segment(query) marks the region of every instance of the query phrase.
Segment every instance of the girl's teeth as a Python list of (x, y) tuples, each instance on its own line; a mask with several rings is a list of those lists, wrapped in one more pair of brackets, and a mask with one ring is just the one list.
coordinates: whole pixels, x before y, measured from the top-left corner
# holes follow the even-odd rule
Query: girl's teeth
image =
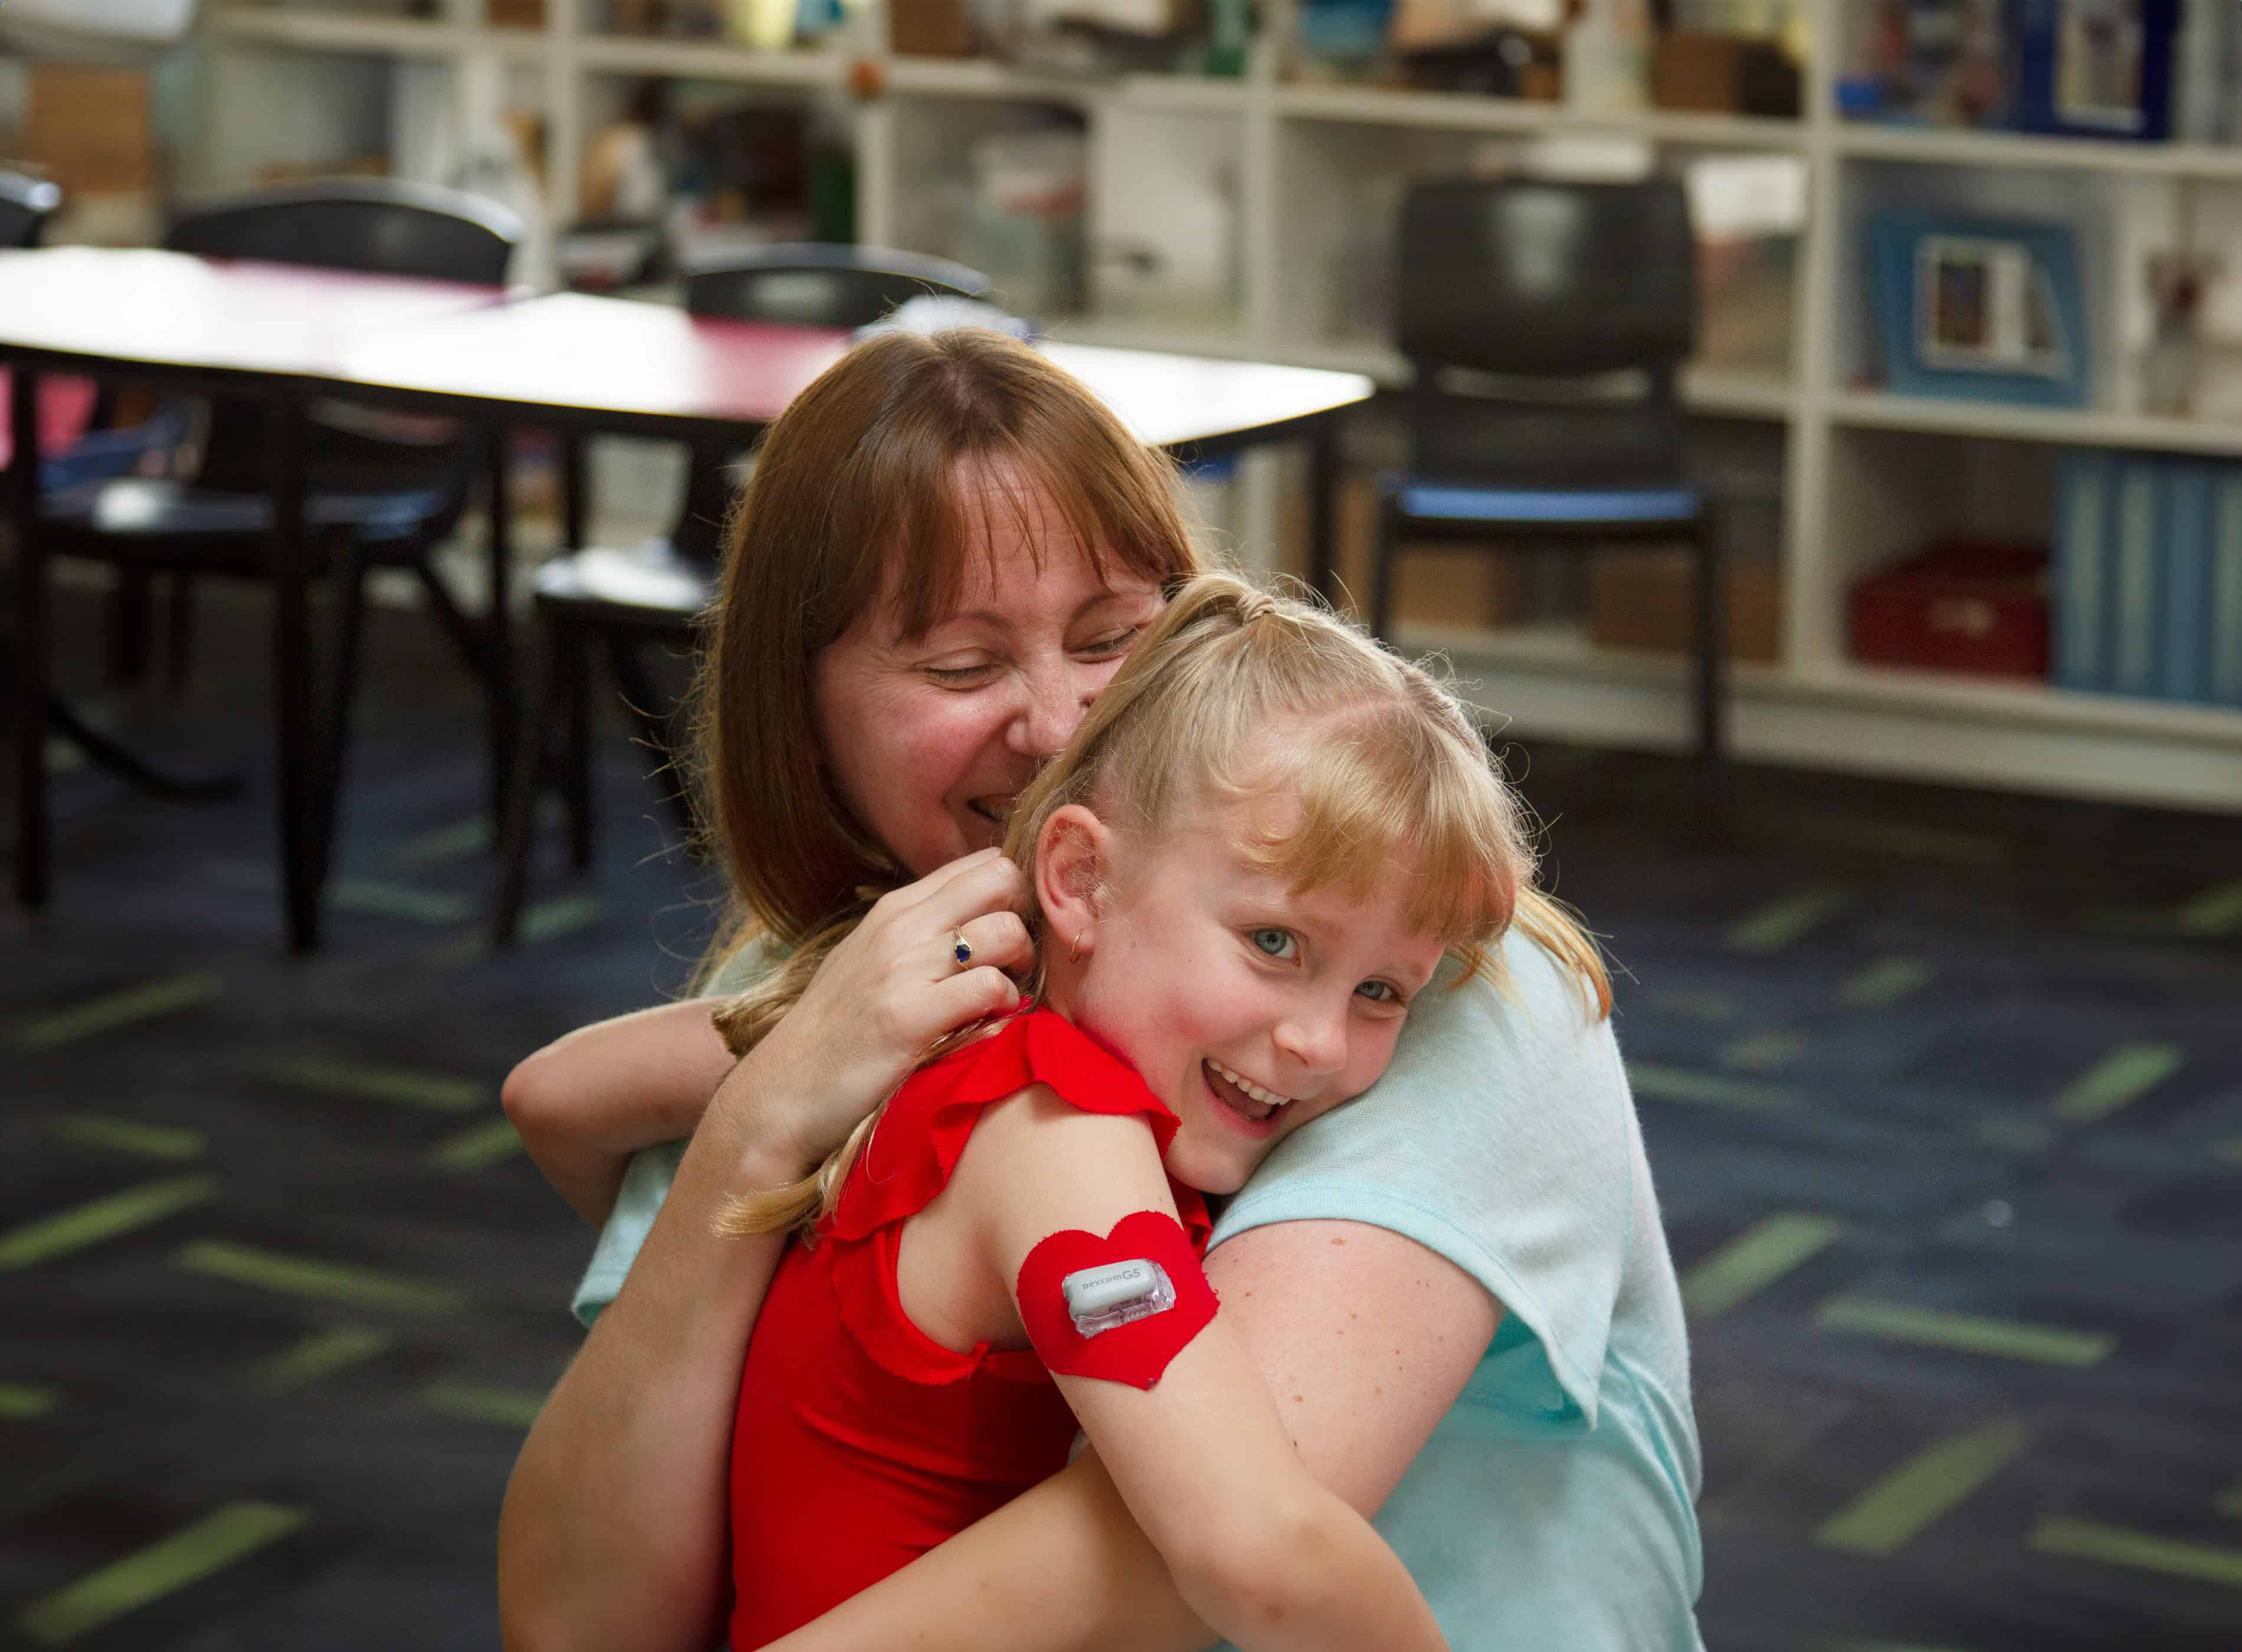
[(1245, 1095), (1271, 1109), (1287, 1104), (1291, 1098), (1265, 1090), (1218, 1063), (1210, 1060), (1208, 1064)]

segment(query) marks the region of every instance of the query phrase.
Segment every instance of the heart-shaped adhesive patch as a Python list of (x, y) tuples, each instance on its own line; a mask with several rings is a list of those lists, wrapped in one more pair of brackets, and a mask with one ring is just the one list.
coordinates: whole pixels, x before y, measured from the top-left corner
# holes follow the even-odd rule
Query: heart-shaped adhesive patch
[[(1215, 1316), (1218, 1301), (1185, 1230), (1172, 1215), (1143, 1210), (1122, 1218), (1104, 1238), (1080, 1230), (1064, 1230), (1039, 1241), (1024, 1261), (1016, 1283), (1016, 1296), (1027, 1334), (1045, 1367), (1055, 1374), (1112, 1380), (1150, 1390), (1173, 1359)], [(1064, 1294), (1063, 1280), (1083, 1271), (1138, 1259), (1152, 1261), (1165, 1272), (1174, 1290), (1173, 1306), (1088, 1337), (1078, 1328)]]

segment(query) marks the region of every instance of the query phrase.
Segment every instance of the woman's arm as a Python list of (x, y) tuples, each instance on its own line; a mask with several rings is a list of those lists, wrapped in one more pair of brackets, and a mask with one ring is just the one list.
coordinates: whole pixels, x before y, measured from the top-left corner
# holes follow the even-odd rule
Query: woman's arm
[[(1374, 1514), (1456, 1399), (1492, 1340), (1500, 1308), (1477, 1281), (1443, 1257), (1386, 1229), (1346, 1221), (1301, 1221), (1251, 1229), (1211, 1252), (1207, 1271), (1221, 1298), (1221, 1317), (1246, 1344), (1308, 1471), (1366, 1516)], [(862, 1595), (778, 1643), (775, 1652), (856, 1652), (871, 1646), (928, 1652), (1194, 1652), (1219, 1638), (1185, 1607), (1158, 1550), (1131, 1516), (1094, 1452)]]
[[(1366, 1521), (1305, 1469), (1244, 1342), (1219, 1313), (1172, 1358), (1150, 1389), (1057, 1371), (1057, 1380), (1132, 1516), (1165, 1560), (1179, 1597), (1198, 1618), (1247, 1649), (1445, 1649), (1445, 1639), (1406, 1571)], [(977, 1217), (988, 1264), (1009, 1287), (1037, 1244), (1053, 1232), (1073, 1227), (1103, 1234), (1132, 1211), (1174, 1212), (1151, 1139), (1141, 1119), (1084, 1113), (1039, 1091), (985, 1115), (957, 1170), (951, 1187)]]
[(687, 999), (593, 1024), (547, 1044), (515, 1065), (502, 1085), (500, 1102), (537, 1166), (578, 1213), (597, 1226), (610, 1215), (629, 1156), (643, 1148), (690, 1136), (735, 1059), (709, 1020), (715, 1000)]
[[(782, 1235), (717, 1239), (715, 1217), (737, 1192), (783, 1185), (808, 1171), (910, 1071), (925, 1047), (947, 1031), (1017, 1003), (1017, 991), (1001, 971), (1025, 958), (1028, 937), (1010, 907), (1019, 896), (1018, 869), (990, 852), (967, 857), (876, 903), (857, 930), (826, 959), (802, 1000), (723, 1081), (687, 1149), (668, 1195), (615, 1301), (605, 1310), (531, 1430), (509, 1484), (500, 1527), (499, 1583), (505, 1643), (531, 1652), (628, 1646), (637, 1652), (705, 1648), (719, 1617), (723, 1590), (730, 1427), (747, 1341), (784, 1243)], [(979, 966), (960, 971), (950, 956), (950, 933), (970, 923)]]

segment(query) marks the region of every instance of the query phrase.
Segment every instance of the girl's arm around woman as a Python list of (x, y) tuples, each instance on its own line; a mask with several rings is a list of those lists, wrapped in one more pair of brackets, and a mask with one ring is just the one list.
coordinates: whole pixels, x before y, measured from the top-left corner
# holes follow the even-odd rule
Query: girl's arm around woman
[[(1310, 1474), (1284, 1427), (1259, 1367), (1220, 1313), (1172, 1358), (1152, 1388), (1058, 1373), (1058, 1380), (1130, 1514), (1165, 1561), (1179, 1600), (1201, 1621), (1250, 1652), (1378, 1648), (1393, 1652), (1431, 1652), (1447, 1644), (1406, 1569), (1356, 1510)], [(1067, 1227), (1105, 1233), (1132, 1211), (1173, 1211), (1150, 1134), (1140, 1120), (1080, 1112), (1047, 1095), (1033, 1093), (986, 1114), (957, 1170), (951, 1190), (976, 1212), (990, 1266), (1009, 1284), (1041, 1240)]]

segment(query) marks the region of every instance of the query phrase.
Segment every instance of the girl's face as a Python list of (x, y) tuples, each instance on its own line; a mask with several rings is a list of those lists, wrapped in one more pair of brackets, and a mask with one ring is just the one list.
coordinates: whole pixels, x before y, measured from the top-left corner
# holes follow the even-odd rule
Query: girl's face
[(1216, 1194), (1237, 1191), (1279, 1139), (1371, 1086), (1388, 1064), (1410, 1001), (1430, 983), (1445, 951), (1440, 940), (1404, 928), (1400, 895), (1409, 869), (1398, 867), (1368, 899), (1326, 888), (1303, 896), (1252, 866), (1237, 846), (1257, 826), (1282, 828), (1297, 802), (1279, 797), (1210, 809), (1142, 844), (1108, 831), (1107, 881), (1082, 932), (1079, 964), (1066, 957), (1076, 939), (1056, 910), (1044, 944), (1055, 1005), (1130, 1061), (1182, 1123), (1165, 1157), (1168, 1172), (1184, 1184)]
[(818, 655), (813, 665), (813, 715), (821, 751), (844, 801), (857, 819), (913, 876), (923, 876), (962, 855), (1001, 843), (1014, 800), (1039, 767), (1062, 748), (1139, 632), (1161, 608), (1158, 588), (1117, 567), (1109, 586), (1073, 543), (1056, 507), (1030, 491), (1023, 513), (1003, 476), (969, 480), (969, 486), (1005, 489), (985, 514), (993, 537), (984, 554), (969, 556), (967, 581), (955, 613), (919, 639), (903, 638), (889, 608), (876, 608)]

